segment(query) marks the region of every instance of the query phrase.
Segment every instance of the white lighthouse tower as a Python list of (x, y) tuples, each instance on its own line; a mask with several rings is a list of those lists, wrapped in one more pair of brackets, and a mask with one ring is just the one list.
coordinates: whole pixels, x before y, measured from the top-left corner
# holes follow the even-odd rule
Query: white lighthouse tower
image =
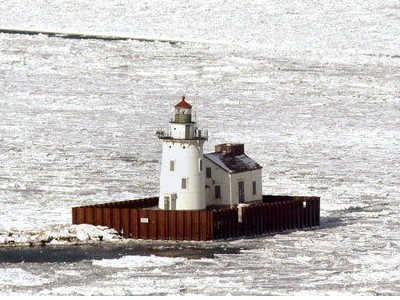
[(159, 209), (172, 210), (201, 210), (206, 208), (205, 193), (205, 177), (203, 171), (203, 145), (207, 138), (207, 132), (199, 130), (192, 118), (192, 106), (185, 101), (184, 95), (182, 101), (175, 105), (174, 114), (170, 122), (170, 128), (167, 132), (161, 131), (156, 133), (163, 144), (160, 184)]

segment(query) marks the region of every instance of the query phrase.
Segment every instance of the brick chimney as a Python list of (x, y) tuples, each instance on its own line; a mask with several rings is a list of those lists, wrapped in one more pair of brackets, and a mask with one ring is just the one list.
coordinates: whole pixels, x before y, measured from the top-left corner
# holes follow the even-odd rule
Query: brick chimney
[(238, 143), (233, 144), (231, 143), (226, 143), (224, 144), (220, 144), (215, 146), (215, 151), (218, 152), (224, 152), (224, 153), (229, 155), (229, 156), (233, 157), (244, 154), (244, 144)]

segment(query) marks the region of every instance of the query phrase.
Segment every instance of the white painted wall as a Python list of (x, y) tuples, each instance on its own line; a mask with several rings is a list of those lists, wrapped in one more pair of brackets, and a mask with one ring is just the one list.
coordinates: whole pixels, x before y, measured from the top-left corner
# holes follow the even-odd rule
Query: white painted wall
[[(204, 173), (206, 177), (206, 169), (207, 167), (211, 168), (211, 178), (205, 178), (206, 192), (206, 205), (230, 205), (230, 180), (229, 173), (224, 170), (215, 164), (211, 162), (206, 158), (204, 158)], [(221, 199), (215, 199), (215, 185), (221, 186)]]
[[(206, 168), (211, 167), (211, 178), (205, 178), (206, 190), (206, 205), (235, 205), (239, 203), (239, 190), (238, 183), (241, 179), (244, 181), (245, 197), (245, 203), (263, 199), (262, 198), (262, 170), (260, 169), (238, 173), (230, 173), (226, 171), (206, 158), (204, 158), (204, 174), (206, 177)], [(221, 199), (215, 199), (215, 185), (221, 185)], [(253, 181), (256, 181), (256, 194), (253, 194)]]
[[(176, 206), (176, 210), (200, 210), (206, 208), (205, 197), (205, 173), (200, 168), (200, 159), (204, 163), (202, 146), (204, 142), (203, 140), (163, 140), (163, 145), (161, 171), (160, 182), (160, 193), (159, 208), (164, 210), (164, 194), (177, 193)], [(182, 189), (182, 178), (188, 178), (187, 189)], [(170, 171), (170, 161), (174, 160), (174, 171)]]
[[(177, 139), (193, 138), (194, 136), (194, 125), (192, 124), (186, 124), (174, 123), (170, 123), (170, 127), (171, 135), (172, 138)], [(188, 137), (185, 136), (186, 130), (186, 126), (189, 126), (190, 128), (190, 132)]]
[[(232, 184), (233, 190), (232, 194), (234, 203), (237, 204), (239, 203), (239, 193), (238, 182), (242, 180), (244, 181), (245, 197), (245, 203), (263, 199), (262, 198), (262, 169), (257, 169), (255, 170), (232, 174)], [(256, 194), (253, 194), (253, 188), (252, 184), (254, 180), (256, 183)]]

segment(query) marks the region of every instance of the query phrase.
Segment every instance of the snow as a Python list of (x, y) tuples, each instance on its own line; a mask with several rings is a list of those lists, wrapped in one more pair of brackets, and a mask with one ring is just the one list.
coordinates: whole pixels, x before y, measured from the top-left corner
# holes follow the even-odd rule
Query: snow
[(261, 166), (248, 156), (244, 154), (235, 156), (233, 159), (228, 155), (222, 152), (214, 152), (212, 153), (207, 153), (203, 155), (217, 165), (223, 169), (228, 172), (238, 172), (257, 169)]
[(127, 256), (117, 259), (85, 260), (68, 263), (1, 263), (0, 281), (1, 295), (322, 295), (398, 295), (400, 287), (399, 226), (398, 214), (400, 154), (399, 37), (398, 1), (250, 1), (135, 1), (119, 0), (91, 2), (85, 0), (29, 1), (13, 0), (0, 3), (0, 28), (34, 29), (181, 40), (177, 43), (125, 41), (77, 40), (35, 36), (0, 34), (0, 242), (6, 247), (45, 243), (51, 246), (87, 243), (94, 246), (105, 243), (135, 247), (147, 242), (119, 240), (113, 231), (103, 228), (71, 225), (71, 207), (120, 200), (157, 196), (161, 148), (155, 132), (168, 121), (171, 109), (184, 93), (196, 112), (200, 127), (210, 130), (204, 153), (212, 152), (215, 143), (244, 142), (248, 155), (263, 166), (263, 190), (265, 194), (321, 196), (321, 229), (248, 239), (197, 243), (198, 247), (213, 251), (219, 247), (241, 251), (211, 256), (206, 260), (188, 258), (185, 242), (165, 243), (176, 249), (174, 257), (149, 256), (154, 250), (141, 256)]

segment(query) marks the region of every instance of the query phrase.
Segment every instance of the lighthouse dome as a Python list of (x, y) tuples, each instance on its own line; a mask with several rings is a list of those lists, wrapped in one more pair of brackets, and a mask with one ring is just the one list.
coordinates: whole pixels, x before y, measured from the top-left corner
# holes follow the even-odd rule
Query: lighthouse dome
[(175, 106), (174, 118), (173, 122), (176, 123), (192, 123), (192, 106), (185, 100), (185, 96), (182, 96), (182, 100), (177, 104)]

